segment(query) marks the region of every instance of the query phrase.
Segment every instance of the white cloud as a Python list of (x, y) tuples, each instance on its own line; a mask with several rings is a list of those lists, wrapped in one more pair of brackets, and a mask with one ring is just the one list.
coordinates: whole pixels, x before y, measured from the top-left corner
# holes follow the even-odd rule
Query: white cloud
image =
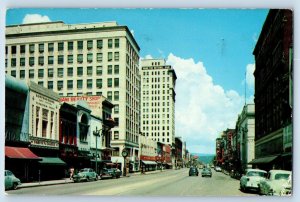
[(23, 24), (35, 23), (46, 22), (51, 22), (51, 21), (48, 16), (43, 16), (39, 14), (26, 14), (24, 18), (23, 19)]
[(134, 30), (132, 28), (130, 31), (133, 36), (134, 36)]
[(146, 55), (145, 58), (146, 59), (152, 59), (154, 58), (150, 55)]
[(255, 70), (255, 64), (248, 64), (246, 68), (246, 82), (249, 89), (254, 89), (254, 74), (253, 74)]
[(191, 152), (208, 153), (215, 153), (215, 139), (219, 136), (220, 132), (229, 128), (234, 128), (237, 119), (237, 115), (241, 112), (244, 102), (243, 96), (241, 96), (234, 90), (225, 91), (222, 86), (217, 85), (213, 83), (213, 79), (207, 72), (202, 62), (196, 62), (192, 59), (184, 59), (176, 56), (170, 53), (166, 62), (174, 68), (177, 76), (176, 89), (176, 136), (181, 136), (186, 140)]

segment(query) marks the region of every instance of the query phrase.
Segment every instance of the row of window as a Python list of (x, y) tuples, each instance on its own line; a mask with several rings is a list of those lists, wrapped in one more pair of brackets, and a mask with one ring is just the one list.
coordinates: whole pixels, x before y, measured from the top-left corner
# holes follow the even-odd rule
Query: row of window
[(152, 75), (157, 76), (161, 75), (160, 72), (162, 72), (162, 75), (166, 75), (166, 72), (168, 72), (164, 70), (162, 71), (151, 71), (151, 74), (149, 73), (150, 71), (143, 71), (143, 75), (146, 76)]
[[(161, 120), (152, 120), (151, 119), (151, 124), (160, 124), (160, 121)], [(165, 123), (169, 124), (170, 121), (168, 120), (162, 120), (162, 123), (161, 124), (165, 124)], [(149, 124), (150, 122), (149, 120), (143, 120), (143, 124)]]
[[(119, 61), (119, 52), (108, 52), (107, 55), (107, 60), (108, 62), (115, 61)], [(94, 53), (88, 53), (86, 56), (86, 61), (87, 63), (91, 63), (94, 61), (93, 54)], [(57, 64), (64, 64), (64, 55), (58, 55), (57, 58)], [(40, 56), (37, 58), (38, 60), (38, 65), (42, 66), (43, 65), (45, 64), (44, 57), (45, 56)], [(96, 61), (98, 62), (102, 62), (103, 60), (103, 53), (97, 53), (96, 56)], [(83, 63), (84, 58), (83, 60), (84, 55), (82, 54), (77, 54), (77, 62), (81, 64), (82, 63)], [(37, 57), (29, 57), (29, 66), (34, 66), (36, 61), (36, 58)], [(17, 65), (17, 59), (15, 58), (11, 58), (10, 62), (10, 66), (12, 67), (16, 67)], [(67, 63), (69, 64), (73, 64), (74, 60), (74, 56), (72, 55), (68, 55), (67, 58)], [(22, 66), (26, 66), (26, 59), (25, 57), (21, 57), (19, 61), (19, 65)], [(48, 59), (47, 64), (49, 65), (53, 65), (54, 63), (54, 56), (48, 56)], [(6, 68), (8, 65), (7, 60), (6, 58), (5, 62)]]
[[(103, 47), (103, 40), (89, 40), (85, 41), (75, 41), (77, 42), (71, 41), (65, 42), (49, 43), (45, 43), (22, 45), (19, 46), (19, 54), (26, 53), (26, 49), (30, 53), (34, 53), (36, 49), (36, 46), (38, 46), (38, 52), (43, 53), (45, 50), (45, 44), (47, 44), (47, 46), (48, 52), (59, 51), (64, 51), (66, 47), (68, 51), (74, 50), (74, 44), (76, 48), (77, 46), (77, 50), (81, 50), (85, 49), (90, 50), (96, 45), (97, 49), (102, 49)], [(119, 39), (108, 39), (107, 42), (107, 48), (118, 48), (120, 47), (120, 43)], [(11, 54), (16, 54), (17, 52), (17, 46), (13, 45), (11, 47), (10, 45), (10, 50)], [(8, 46), (5, 47), (6, 53), (7, 55), (8, 53)]]

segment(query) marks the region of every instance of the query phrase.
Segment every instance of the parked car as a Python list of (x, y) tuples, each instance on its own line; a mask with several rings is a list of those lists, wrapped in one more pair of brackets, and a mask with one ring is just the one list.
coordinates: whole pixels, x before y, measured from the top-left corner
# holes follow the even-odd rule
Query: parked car
[(291, 196), (292, 194), (292, 175), (290, 175), (286, 183), (282, 185), (284, 186), (283, 187), (281, 191), (280, 192), (280, 196)]
[(5, 170), (5, 190), (12, 189), (16, 190), (21, 183), (20, 179), (16, 177), (15, 176), (11, 171), (7, 170)]
[(199, 172), (197, 167), (191, 167), (189, 170), (189, 176), (198, 176), (199, 174)]
[(73, 178), (74, 182), (89, 181), (93, 180), (97, 181), (98, 180), (98, 176), (94, 170), (90, 168), (84, 168), (79, 171), (79, 173), (75, 174)]
[(121, 171), (119, 169), (115, 168), (104, 168), (101, 173), (100, 176), (101, 179), (108, 178), (120, 178), (121, 174)]
[(284, 185), (288, 183), (288, 180), (290, 176), (292, 173), (291, 171), (281, 170), (270, 170), (265, 180), (261, 180), (259, 184), (259, 194), (264, 195), (280, 195), (281, 192), (284, 187)]
[(221, 172), (223, 170), (218, 166), (216, 166), (215, 169), (216, 172)]
[(258, 185), (260, 181), (266, 178), (267, 174), (267, 172), (263, 170), (257, 169), (247, 169), (245, 175), (243, 175), (240, 179), (240, 189), (243, 191), (245, 191), (249, 189), (253, 189), (258, 190)]
[(207, 176), (212, 177), (212, 173), (210, 168), (204, 168), (201, 173), (202, 177)]

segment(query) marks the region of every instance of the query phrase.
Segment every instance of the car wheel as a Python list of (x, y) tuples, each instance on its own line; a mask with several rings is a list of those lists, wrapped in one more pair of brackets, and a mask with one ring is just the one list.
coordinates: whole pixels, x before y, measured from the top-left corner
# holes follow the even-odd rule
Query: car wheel
[(12, 186), (13, 190), (16, 190), (18, 188), (18, 184), (17, 183), (13, 183), (13, 188)]
[(86, 178), (87, 182), (90, 181), (89, 177)]
[(98, 176), (96, 174), (95, 181), (99, 180), (98, 179)]

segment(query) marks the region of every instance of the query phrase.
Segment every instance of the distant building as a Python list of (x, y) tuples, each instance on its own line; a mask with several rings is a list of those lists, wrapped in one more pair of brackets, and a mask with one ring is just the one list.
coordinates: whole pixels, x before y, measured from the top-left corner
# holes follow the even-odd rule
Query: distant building
[(251, 162), (255, 157), (255, 108), (254, 104), (246, 104), (243, 108), (243, 109), (237, 120), (236, 125), (236, 139), (237, 137), (236, 143), (237, 141), (236, 149), (238, 153), (239, 158), (239, 162), (235, 162), (240, 166), (241, 171), (245, 171), (245, 169), (250, 168), (253, 166), (247, 163)]
[(293, 15), (292, 10), (284, 9), (271, 9), (269, 12), (264, 24), (260, 35), (253, 53), (255, 57), (255, 64), (256, 68), (254, 73), (255, 79), (255, 158), (251, 163), (256, 166), (268, 170), (273, 168), (292, 169), (292, 142), (293, 138), (292, 129), (292, 91), (293, 49)]

